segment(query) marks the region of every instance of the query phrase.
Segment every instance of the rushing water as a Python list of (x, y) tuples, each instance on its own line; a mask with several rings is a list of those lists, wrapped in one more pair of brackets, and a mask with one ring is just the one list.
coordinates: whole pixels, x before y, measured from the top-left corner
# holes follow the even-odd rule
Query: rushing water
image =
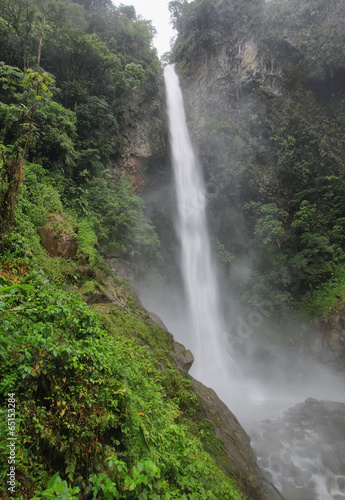
[[(188, 328), (192, 333), (187, 343), (185, 338), (177, 338), (193, 350), (195, 361), (191, 371), (194, 377), (213, 388), (224, 401), (236, 414), (252, 435), (257, 451), (260, 464), (279, 488), (286, 491), (288, 500), (345, 500), (342, 490), (345, 484), (344, 472), (333, 472), (323, 464), (322, 453), (330, 447), (322, 442), (312, 428), (305, 428), (295, 435), (295, 422), (290, 430), (288, 421), (281, 419), (282, 411), (311, 396), (320, 399), (345, 400), (339, 397), (338, 380), (312, 366), (308, 367), (309, 380), (303, 376), (303, 386), (297, 378), (294, 384), (284, 379), (284, 366), (265, 379), (247, 376), (239, 363), (236, 368), (227, 348), (224, 320), (221, 312), (216, 270), (213, 262), (206, 217), (206, 195), (201, 166), (194, 152), (187, 125), (182, 94), (175, 68), (170, 65), (164, 69), (171, 150), (176, 192), (178, 214), (176, 228), (181, 247), (181, 272), (183, 277), (189, 317)], [(283, 429), (287, 442), (280, 438)], [(265, 444), (272, 441), (272, 449)], [(175, 333), (171, 324), (166, 325)]]
[(193, 331), (195, 360), (192, 370), (193, 375), (206, 384), (211, 385), (219, 373), (228, 371), (229, 361), (222, 336), (225, 329), (221, 311), (216, 273), (213, 263), (206, 219), (206, 199), (204, 182), (200, 164), (194, 152), (187, 126), (182, 93), (180, 87), (178, 77), (173, 66), (169, 65), (165, 69), (165, 78), (170, 138), (177, 199), (178, 219), (176, 223), (177, 231), (181, 244), (181, 267), (190, 317), (190, 324)]

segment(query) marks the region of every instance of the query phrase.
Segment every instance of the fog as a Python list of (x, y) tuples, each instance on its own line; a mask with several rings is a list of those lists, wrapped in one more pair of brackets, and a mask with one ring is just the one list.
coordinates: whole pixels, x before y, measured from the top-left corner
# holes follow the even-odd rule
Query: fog
[[(345, 410), (341, 405), (336, 407), (319, 401), (345, 402), (344, 375), (318, 363), (309, 356), (301, 356), (296, 349), (281, 347), (267, 340), (268, 336), (261, 333), (285, 298), (272, 296), (265, 304), (254, 304), (251, 309), (241, 307), (235, 284), (250, 279), (252, 271), (250, 260), (238, 259), (231, 267), (233, 288), (220, 293), (217, 278), (218, 273), (212, 256), (207, 227), (205, 191), (200, 167), (189, 138), (183, 107), (183, 101), (175, 72), (166, 67), (170, 137), (172, 143), (178, 217), (176, 227), (180, 242), (180, 271), (185, 287), (178, 286), (179, 279), (169, 283), (140, 286), (138, 290), (140, 299), (145, 307), (159, 316), (176, 340), (194, 353), (195, 360), (190, 372), (192, 376), (214, 390), (236, 416), (252, 438), (252, 444), (258, 458), (258, 463), (271, 482), (290, 500), (311, 500), (345, 499), (342, 491), (345, 484), (345, 474), (342, 456), (345, 450), (337, 448), (336, 423), (333, 429), (333, 421), (345, 423)], [(290, 339), (298, 336), (299, 324), (286, 321), (285, 333)], [(337, 437), (344, 437), (344, 427)], [(281, 337), (281, 332), (276, 332), (276, 338)]]
[[(248, 330), (251, 334), (245, 339), (229, 332), (223, 332), (227, 345), (228, 366), (226, 372), (216, 359), (209, 358), (208, 363), (214, 368), (205, 371), (204, 375), (192, 367), (189, 373), (213, 389), (235, 415), (252, 439), (252, 446), (258, 458), (258, 463), (266, 477), (279, 489), (287, 500), (319, 500), (344, 499), (345, 481), (344, 469), (339, 469), (335, 458), (328, 459), (331, 463), (330, 468), (327, 460), (330, 454), (341, 456), (342, 450), (337, 451), (333, 440), (332, 419), (334, 415), (323, 410), (320, 417), (332, 436), (328, 437), (319, 422), (314, 423), (313, 418), (307, 419), (303, 415), (291, 420), (286, 411), (305, 401), (333, 401), (345, 403), (344, 375), (318, 363), (309, 357), (301, 356), (293, 351), (264, 344), (261, 339), (257, 339), (256, 332)], [(197, 349), (196, 340), (193, 335), (192, 325), (186, 306), (186, 299), (181, 289), (174, 289), (168, 284), (156, 284), (152, 287), (141, 286), (137, 289), (140, 298), (146, 308), (159, 316), (176, 340), (195, 353)], [(236, 315), (236, 304), (231, 309)], [(313, 411), (310, 415), (318, 414)], [(345, 423), (345, 410), (343, 416)]]
[[(214, 389), (246, 428), (255, 420), (279, 416), (288, 408), (308, 398), (345, 402), (344, 375), (306, 356), (301, 356), (293, 351), (266, 344), (256, 338), (256, 332), (249, 328), (245, 339), (246, 329), (238, 330), (243, 333), (243, 337), (231, 332), (231, 324), (229, 330), (222, 333), (227, 346), (228, 369), (226, 373), (218, 372), (214, 380), (202, 381)], [(145, 308), (157, 314), (177, 341), (183, 344), (194, 353), (197, 347), (191, 326), (183, 289), (174, 290), (169, 284), (156, 284), (150, 288), (142, 284), (136, 289)], [(217, 366), (217, 359), (209, 358), (208, 363)], [(233, 313), (240, 319), (240, 314), (233, 305)], [(189, 373), (194, 376), (193, 366)], [(244, 319), (243, 324), (248, 325)]]

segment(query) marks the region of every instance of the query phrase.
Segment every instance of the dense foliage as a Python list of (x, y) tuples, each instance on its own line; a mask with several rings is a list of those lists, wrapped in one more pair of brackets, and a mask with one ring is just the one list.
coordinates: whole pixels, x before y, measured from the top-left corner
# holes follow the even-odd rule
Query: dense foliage
[[(155, 50), (150, 46), (154, 30), (150, 23), (138, 18), (133, 8), (124, 6), (116, 7), (109, 2), (84, 2), (28, 0), (10, 2), (3, 0), (0, 4), (1, 87), (0, 91), (1, 149), (1, 197), (2, 201), (0, 221), (2, 233), (14, 225), (15, 208), (25, 175), (27, 161), (44, 167), (41, 175), (59, 191), (64, 207), (77, 220), (86, 216), (92, 223), (100, 245), (111, 254), (130, 257), (143, 252), (151, 265), (158, 257), (159, 242), (152, 225), (144, 214), (142, 202), (132, 192), (130, 179), (126, 179), (116, 166), (127, 144), (127, 131), (131, 120), (143, 111), (155, 121), (160, 121), (160, 97), (159, 92), (160, 66)], [(161, 139), (157, 133), (157, 144)]]
[[(192, 419), (197, 409), (197, 401), (190, 384), (174, 366), (168, 354), (170, 340), (166, 333), (155, 327), (136, 306), (129, 294), (125, 294), (128, 312), (112, 306), (106, 307), (104, 316), (90, 309), (76, 292), (67, 293), (49, 281), (46, 275), (32, 271), (16, 284), (2, 279), (0, 290), (1, 339), (0, 354), (2, 376), (0, 390), (5, 395), (14, 393), (17, 406), (16, 433), (16, 472), (17, 488), (14, 497), (23, 499), (64, 498), (68, 499), (87, 498), (178, 499), (242, 499), (231, 481), (219, 469), (199, 442), (203, 435), (204, 445), (212, 446), (210, 439), (203, 431), (203, 421), (196, 426)], [(4, 438), (0, 450), (1, 472), (1, 494), (5, 497), (8, 451)], [(5, 437), (8, 431), (6, 415), (3, 407), (1, 432)], [(117, 294), (127, 285), (118, 282)]]
[[(109, 0), (0, 0), (0, 343), (1, 395), (15, 410), (8, 414), (6, 405), (1, 407), (0, 494), (3, 498), (29, 499), (59, 498), (69, 500), (81, 498), (108, 499), (241, 499), (242, 495), (236, 487), (221, 440), (215, 435), (212, 423), (201, 417), (199, 404), (190, 380), (178, 369), (169, 352), (173, 340), (169, 334), (154, 325), (127, 284), (111, 274), (103, 256), (140, 258), (143, 265), (156, 266), (160, 257), (160, 243), (154, 226), (146, 214), (144, 203), (134, 192), (135, 179), (123, 173), (121, 158), (128, 151), (130, 130), (136, 120), (145, 119), (150, 125), (153, 155), (160, 156), (164, 147), (164, 134), (162, 128), (161, 67), (151, 43), (154, 30), (150, 22), (138, 18), (132, 5), (115, 7)], [(9, 449), (7, 445), (10, 430), (15, 433), (15, 491), (9, 488)], [(8, 419), (16, 414), (15, 425)], [(93, 310), (86, 302), (97, 303)], [(153, 172), (157, 165), (147, 165)]]
[[(128, 149), (133, 122), (144, 119), (150, 130), (153, 154), (160, 158), (164, 150), (160, 64), (151, 43), (154, 30), (150, 22), (137, 17), (133, 6), (114, 6), (110, 0), (0, 0), (0, 342), (1, 394), (15, 393), (20, 410), (17, 421), (17, 498), (53, 498), (212, 499), (241, 498), (231, 478), (222, 446), (208, 420), (199, 420), (197, 399), (188, 380), (175, 366), (169, 354), (171, 338), (151, 322), (123, 282), (113, 277), (101, 256), (139, 258), (147, 265), (156, 267), (161, 255), (157, 233), (133, 187), (137, 180), (125, 175), (119, 166)], [(195, 80), (206, 85), (193, 101), (201, 100), (203, 109), (190, 114), (205, 173), (214, 249), (218, 255), (228, 293), (236, 289), (240, 312), (258, 313), (281, 328), (290, 314), (307, 319), (325, 314), (345, 296), (345, 181), (344, 177), (345, 81), (344, 50), (345, 19), (341, 0), (174, 0), (169, 3), (173, 22), (179, 34), (171, 58), (178, 62), (186, 93), (194, 91)], [(176, 274), (172, 256), (174, 242), (168, 195), (152, 210), (159, 233), (167, 240), (162, 268)], [(70, 241), (70, 255), (51, 255), (43, 245), (43, 229)], [(222, 55), (217, 72), (230, 61), (235, 71), (209, 83), (202, 73), (205, 63), (211, 66)], [(153, 187), (161, 181), (162, 165), (146, 163)], [(2, 485), (6, 479), (8, 450), (4, 443), (0, 448)], [(6, 418), (1, 419), (1, 434), (7, 436)], [(101, 298), (92, 310), (84, 301), (96, 301)]]
[(179, 61), (180, 67), (191, 73), (197, 67), (195, 58), (199, 57), (202, 52), (214, 54), (217, 49), (224, 43), (234, 44), (238, 37), (249, 31), (254, 34), (256, 30), (256, 26), (260, 20), (261, 8), (265, 0), (222, 0), (215, 2), (208, 0), (198, 0), (190, 2), (186, 0), (172, 0), (169, 4), (173, 25), (179, 34), (172, 52), (172, 57)]

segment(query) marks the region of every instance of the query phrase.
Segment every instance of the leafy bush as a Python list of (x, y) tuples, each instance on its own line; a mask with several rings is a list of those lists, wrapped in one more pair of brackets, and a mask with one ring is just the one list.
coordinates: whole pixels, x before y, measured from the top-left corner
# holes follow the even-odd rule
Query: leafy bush
[[(130, 498), (241, 499), (231, 480), (227, 479), (204, 450), (199, 440), (192, 435), (183, 421), (177, 398), (184, 393), (176, 390), (169, 396), (163, 381), (171, 372), (171, 380), (183, 380), (182, 376), (170, 363), (167, 353), (168, 339), (162, 330), (158, 335), (133, 315), (114, 309), (115, 315), (105, 317), (106, 323), (75, 294), (64, 292), (34, 274), (23, 284), (2, 283), (0, 308), (1, 326), (0, 362), (2, 373), (0, 391), (3, 395), (15, 391), (20, 417), (17, 422), (17, 473), (22, 479), (18, 487), (18, 498), (28, 498), (36, 493), (35, 498), (52, 498), (59, 494), (68, 499), (79, 497), (77, 486), (85, 494), (91, 494), (93, 498)], [(5, 484), (7, 449), (1, 446), (0, 451), (2, 485)], [(166, 366), (164, 374), (159, 368), (159, 360)]]
[(64, 170), (70, 173), (73, 169), (77, 158), (77, 154), (75, 148), (75, 143), (77, 135), (76, 128), (76, 116), (74, 112), (65, 108), (60, 104), (53, 101), (45, 102), (37, 112), (35, 118), (35, 147), (32, 155), (36, 162), (40, 163), (46, 168), (50, 170)]
[(45, 169), (40, 165), (28, 163), (27, 162), (25, 170), (25, 176), (22, 193), (19, 202), (19, 207), (22, 213), (27, 216), (28, 219), (32, 224), (36, 230), (40, 230), (47, 218), (48, 214), (52, 212), (59, 213), (63, 212), (63, 208), (59, 192), (50, 182), (49, 175)]
[(152, 224), (143, 214), (143, 203), (140, 198), (134, 195), (128, 181), (124, 177), (118, 176), (114, 181), (103, 178), (95, 178), (90, 181), (84, 195), (89, 212), (93, 217), (93, 227), (99, 241), (112, 255), (133, 257), (139, 254), (146, 258), (149, 263), (156, 261), (159, 256), (159, 240)]
[(75, 494), (81, 490), (78, 488), (69, 488), (66, 481), (62, 481), (58, 473), (56, 473), (48, 482), (47, 488), (44, 492), (40, 493), (36, 492), (36, 493), (32, 500), (42, 500), (47, 499), (58, 498), (62, 500), (76, 500), (79, 498)]
[(77, 236), (78, 240), (78, 253), (80, 257), (84, 258), (88, 262), (90, 266), (94, 266), (98, 255), (97, 249), (95, 248), (98, 243), (97, 237), (93, 229), (93, 225), (91, 220), (85, 219), (81, 219), (78, 224), (78, 232)]

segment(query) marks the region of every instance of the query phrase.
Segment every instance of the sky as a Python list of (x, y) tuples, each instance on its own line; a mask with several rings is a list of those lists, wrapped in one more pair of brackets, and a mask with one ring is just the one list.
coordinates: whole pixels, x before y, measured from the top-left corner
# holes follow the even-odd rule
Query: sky
[(141, 14), (144, 19), (151, 20), (158, 33), (152, 42), (157, 49), (159, 57), (161, 56), (166, 52), (170, 51), (170, 40), (174, 35), (175, 33), (172, 27), (169, 23), (170, 15), (168, 8), (169, 0), (118, 0), (114, 2), (116, 6), (121, 3), (125, 5), (134, 5), (137, 15)]

